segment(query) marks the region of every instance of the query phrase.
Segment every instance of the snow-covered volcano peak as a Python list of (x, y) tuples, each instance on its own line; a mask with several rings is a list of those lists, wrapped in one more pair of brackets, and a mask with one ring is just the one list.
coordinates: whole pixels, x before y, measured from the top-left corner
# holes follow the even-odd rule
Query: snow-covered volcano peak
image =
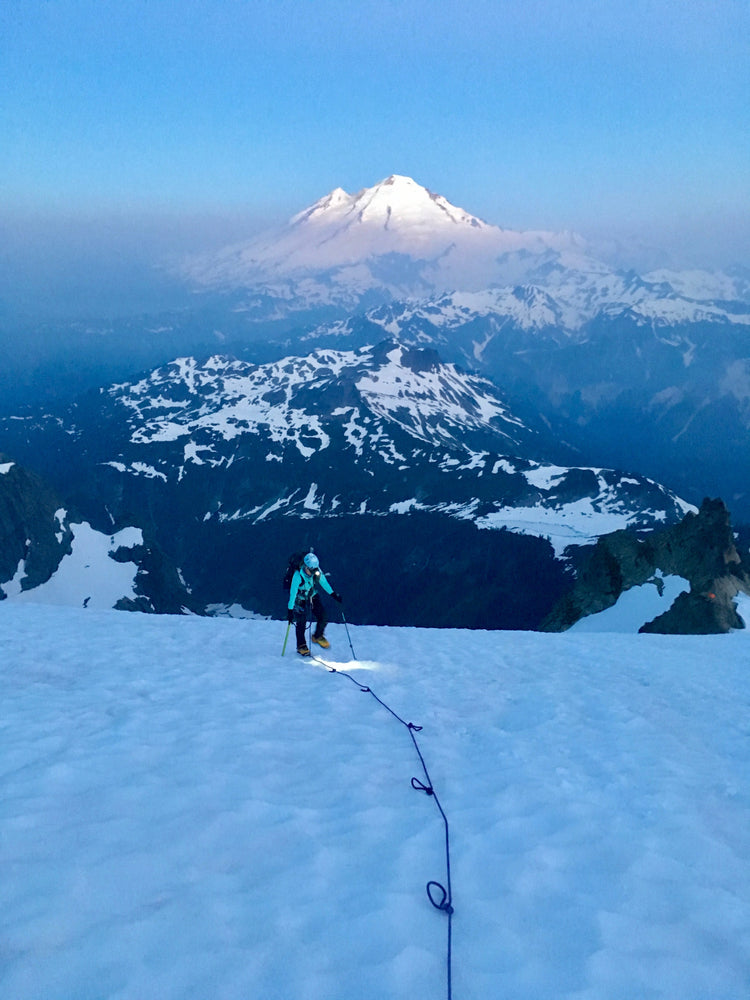
[(223, 288), (256, 288), (296, 309), (329, 304), (354, 308), (364, 295), (392, 298), (417, 297), (455, 289), (475, 291), (499, 282), (498, 258), (511, 252), (526, 251), (535, 254), (566, 249), (576, 242), (569, 234), (517, 232), (489, 224), (424, 187), (408, 176), (393, 174), (373, 186), (351, 194), (338, 187), (290, 219), (285, 226), (254, 239), (192, 260), (187, 267), (190, 277), (200, 285)]
[(337, 187), (312, 205), (298, 213), (289, 220), (289, 225), (293, 226), (316, 220), (324, 220), (335, 214), (344, 214), (351, 205), (352, 196), (341, 187)]
[(332, 226), (336, 228), (368, 227), (393, 231), (420, 228), (428, 232), (441, 229), (446, 226), (467, 226), (478, 229), (496, 229), (462, 209), (455, 206), (442, 196), (435, 194), (407, 176), (393, 174), (373, 186), (350, 195), (339, 187), (290, 220), (290, 225), (298, 227), (308, 226), (323, 227)]

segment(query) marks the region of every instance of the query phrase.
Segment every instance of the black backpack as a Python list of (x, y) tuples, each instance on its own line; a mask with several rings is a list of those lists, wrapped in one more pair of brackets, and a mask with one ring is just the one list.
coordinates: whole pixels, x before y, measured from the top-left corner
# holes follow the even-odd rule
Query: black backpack
[(289, 591), (294, 573), (299, 569), (305, 556), (305, 552), (294, 552), (289, 558), (287, 567), (283, 577), (282, 589), (287, 592)]

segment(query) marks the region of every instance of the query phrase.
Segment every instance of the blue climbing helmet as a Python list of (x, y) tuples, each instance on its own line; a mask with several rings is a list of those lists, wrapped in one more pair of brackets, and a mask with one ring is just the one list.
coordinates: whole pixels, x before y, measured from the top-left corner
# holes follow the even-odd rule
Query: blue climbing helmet
[(315, 570), (319, 568), (319, 561), (317, 557), (313, 552), (308, 552), (305, 556), (303, 561), (306, 567), (311, 570)]

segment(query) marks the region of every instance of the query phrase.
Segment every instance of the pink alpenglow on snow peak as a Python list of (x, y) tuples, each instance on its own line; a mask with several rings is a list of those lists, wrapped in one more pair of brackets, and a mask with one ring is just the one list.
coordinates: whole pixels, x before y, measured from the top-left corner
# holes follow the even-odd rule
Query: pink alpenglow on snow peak
[(363, 189), (352, 196), (339, 187), (307, 209), (293, 217), (290, 224), (318, 221), (330, 223), (336, 214), (343, 225), (371, 225), (388, 229), (420, 228), (428, 232), (444, 226), (467, 225), (474, 228), (497, 229), (462, 209), (454, 206), (443, 197), (428, 190), (408, 177), (394, 174), (371, 188)]
[[(515, 232), (485, 222), (407, 177), (394, 174), (372, 187), (350, 195), (339, 187), (296, 215), (285, 226), (214, 253), (192, 258), (186, 265), (187, 274), (198, 287), (223, 289), (260, 287), (287, 295), (303, 294), (319, 302), (338, 302), (377, 289), (396, 297), (422, 296), (452, 290), (476, 291), (494, 285), (500, 277), (497, 257), (523, 250), (537, 254), (549, 251), (580, 250), (581, 239), (569, 233)], [(316, 280), (325, 272), (325, 281)]]

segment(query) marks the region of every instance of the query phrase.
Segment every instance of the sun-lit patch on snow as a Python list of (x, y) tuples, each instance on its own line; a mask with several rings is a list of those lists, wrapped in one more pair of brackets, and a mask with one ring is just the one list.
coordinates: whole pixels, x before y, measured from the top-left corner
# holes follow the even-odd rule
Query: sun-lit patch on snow
[[(355, 659), (349, 661), (327, 660), (323, 658), (326, 654), (322, 654), (322, 656), (313, 658), (312, 662), (313, 666), (326, 670), (330, 672), (335, 671), (350, 673), (361, 671), (366, 671), (374, 673), (380, 672), (384, 672), (384, 666), (384, 665), (377, 661)], [(391, 666), (385, 668), (393, 672), (396, 668)]]

